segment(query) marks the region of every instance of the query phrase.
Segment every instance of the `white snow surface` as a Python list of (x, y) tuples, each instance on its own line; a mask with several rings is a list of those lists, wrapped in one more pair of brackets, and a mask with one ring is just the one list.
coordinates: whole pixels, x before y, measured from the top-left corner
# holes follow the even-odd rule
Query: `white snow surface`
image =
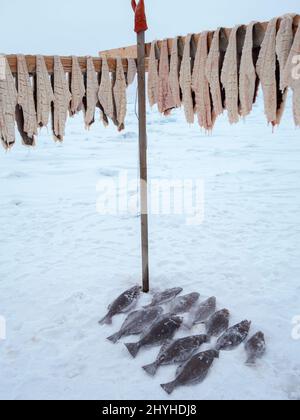
[[(162, 367), (153, 380), (140, 367), (154, 361), (160, 348), (142, 350), (136, 359), (132, 360), (123, 343), (137, 341), (139, 337), (129, 337), (114, 345), (106, 340), (124, 321), (123, 315), (114, 318), (112, 326), (99, 326), (97, 321), (105, 315), (108, 304), (122, 292), (140, 282), (140, 221), (138, 215), (102, 216), (96, 212), (97, 191), (96, 184), (100, 179), (118, 176), (124, 169), (134, 180), (138, 173), (138, 141), (133, 90), (124, 133), (119, 134), (113, 127), (104, 129), (98, 121), (88, 133), (84, 130), (81, 116), (68, 121), (64, 144), (55, 144), (47, 131), (40, 135), (37, 148), (27, 149), (19, 144), (9, 153), (0, 152), (1, 228), (0, 278), (0, 315), (6, 318), (7, 338), (0, 342), (0, 399), (7, 399), (234, 399), (300, 399), (300, 341), (292, 338), (292, 319), (300, 313), (300, 233), (299, 229), (300, 203), (300, 132), (294, 128), (290, 101), (281, 125), (273, 134), (264, 117), (261, 96), (252, 114), (245, 122), (231, 127), (225, 116), (219, 119), (212, 135), (206, 136), (196, 124), (189, 128), (180, 109), (167, 119), (148, 109), (149, 178), (202, 178), (205, 183), (205, 221), (200, 226), (188, 226), (183, 216), (150, 216), (150, 252), (152, 293), (170, 287), (183, 287), (185, 293), (200, 292), (202, 301), (211, 296), (217, 296), (219, 309), (228, 308), (231, 312), (231, 326), (247, 318), (252, 321), (251, 336), (260, 329), (266, 334), (268, 352), (253, 369), (245, 366), (246, 355), (243, 345), (234, 351), (221, 354), (214, 364), (205, 382), (199, 385), (179, 388), (169, 397), (159, 385), (173, 380), (176, 366)], [(143, 295), (139, 303), (140, 307), (150, 302), (152, 295)], [(196, 326), (192, 333), (204, 332), (203, 326)], [(181, 329), (175, 337), (185, 336), (187, 332)]]

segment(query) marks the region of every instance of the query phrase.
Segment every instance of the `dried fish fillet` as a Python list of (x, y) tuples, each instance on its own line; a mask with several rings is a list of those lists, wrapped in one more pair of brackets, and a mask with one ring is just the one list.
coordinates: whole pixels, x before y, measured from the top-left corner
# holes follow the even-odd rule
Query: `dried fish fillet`
[(49, 117), (51, 113), (51, 104), (55, 101), (53, 90), (51, 84), (50, 78), (48, 72), (45, 62), (44, 57), (40, 55), (36, 55), (36, 91), (37, 113), (37, 122), (39, 127), (46, 127), (49, 121)]
[(226, 52), (221, 75), (221, 81), (224, 87), (226, 100), (225, 102), (228, 113), (229, 122), (232, 124), (239, 122), (239, 90), (238, 67), (237, 35), (240, 26), (236, 26), (236, 27), (232, 29), (230, 34), (228, 47)]
[(159, 67), (159, 73), (158, 96), (158, 108), (159, 112), (165, 115), (170, 115), (171, 110), (175, 108), (175, 104), (170, 86), (169, 77), (169, 70), (170, 72), (169, 64), (168, 45), (167, 40), (163, 40), (161, 47), (161, 51)]
[(136, 60), (132, 58), (128, 58), (127, 60), (128, 64), (127, 77), (127, 84), (128, 86), (132, 84), (133, 84), (137, 74), (137, 69)]
[(294, 38), (293, 27), (293, 21), (294, 15), (285, 15), (282, 19), (280, 25), (277, 35), (276, 40), (276, 51), (279, 63), (280, 79), (280, 88), (282, 92), (285, 91), (283, 80), (283, 76), (284, 70), (286, 64), (292, 47)]
[(69, 90), (68, 84), (65, 72), (63, 66), (59, 57), (55, 55), (54, 60), (53, 90), (54, 92), (55, 100), (53, 108), (53, 114), (52, 118), (53, 132), (55, 141), (63, 141), (65, 133), (65, 126), (67, 118), (68, 112), (69, 107), (72, 96)]
[(169, 78), (170, 88), (172, 93), (175, 106), (176, 107), (180, 107), (181, 105), (181, 97), (179, 81), (180, 64), (181, 64), (179, 57), (178, 44), (178, 37), (177, 37), (173, 39), (171, 56), (170, 65), (170, 69)]
[(83, 108), (83, 99), (85, 95), (85, 88), (83, 76), (79, 63), (78, 58), (74, 56), (72, 57), (72, 61), (71, 86), (71, 92), (72, 96), (70, 108), (70, 115), (73, 116), (79, 113)]
[(215, 115), (213, 111), (212, 106), (210, 90), (208, 81), (206, 75), (206, 68), (208, 53), (208, 31), (200, 34), (195, 60), (192, 78), (192, 88), (195, 94), (196, 107), (196, 111), (200, 127), (201, 127), (208, 131), (212, 130), (215, 120)]
[(269, 22), (261, 49), (257, 64), (257, 73), (261, 82), (264, 95), (265, 113), (267, 117), (268, 123), (272, 123), (273, 126), (279, 124), (284, 109), (285, 99), (281, 93), (279, 86), (278, 68), (279, 66), (276, 55), (276, 46), (277, 24), (278, 18), (274, 18)]
[(88, 130), (93, 123), (94, 123), (95, 119), (95, 114), (96, 106), (98, 102), (98, 90), (99, 88), (98, 83), (97, 74), (95, 70), (93, 59), (91, 57), (87, 57), (87, 62), (86, 85), (86, 96), (84, 100), (85, 110), (85, 114), (84, 118), (86, 127)]
[(214, 111), (217, 117), (223, 113), (223, 105), (221, 87), (220, 81), (221, 63), (220, 40), (220, 36), (221, 28), (218, 28), (216, 32), (214, 33), (212, 42), (208, 56), (207, 60), (206, 71), (206, 76), (209, 83), (212, 96), (213, 105)]
[(239, 86), (240, 108), (240, 113), (242, 117), (246, 117), (251, 113), (256, 95), (258, 80), (256, 72), (256, 63), (254, 63), (253, 51), (254, 47), (254, 27), (256, 24), (256, 22), (251, 22), (248, 26), (246, 30), (245, 41), (243, 48), (240, 67), (239, 76)]
[(24, 55), (17, 55), (17, 64), (18, 70), (17, 74), (18, 86), (18, 104), (16, 116), (17, 121), (19, 130), (24, 144), (31, 146), (35, 145), (35, 137), (37, 134), (37, 117), (36, 113), (33, 89), (28, 71), (26, 60)]
[(180, 85), (183, 99), (182, 100), (184, 108), (186, 119), (189, 124), (194, 124), (194, 103), (192, 93), (192, 74), (191, 51), (191, 42), (192, 36), (190, 33), (186, 38), (180, 72)]
[(148, 97), (149, 103), (151, 107), (158, 103), (158, 86), (159, 82), (158, 67), (158, 62), (156, 58), (156, 50), (157, 48), (156, 41), (153, 41), (151, 45), (151, 49), (149, 59), (148, 80)]
[(300, 126), (300, 58), (300, 25), (298, 27), (291, 50), (284, 71), (283, 84), (284, 88), (289, 86), (293, 92), (293, 107), (294, 119), (296, 126)]
[(116, 119), (118, 123), (118, 130), (121, 131), (125, 128), (125, 120), (127, 109), (127, 97), (126, 92), (127, 86), (122, 61), (120, 57), (118, 57), (117, 60), (116, 75), (116, 79), (113, 90), (115, 104), (116, 110)]
[(18, 97), (15, 82), (10, 67), (6, 58), (2, 56), (1, 59), (2, 60), (5, 73), (4, 72), (5, 77), (0, 77), (0, 135), (2, 144), (5, 149), (9, 149), (14, 145), (15, 141), (15, 111), (17, 104)]
[(101, 106), (103, 107), (104, 113), (108, 117), (113, 121), (115, 121), (115, 115), (113, 95), (112, 81), (111, 81), (108, 63), (106, 57), (102, 57), (102, 68), (101, 81), (98, 94), (98, 98)]

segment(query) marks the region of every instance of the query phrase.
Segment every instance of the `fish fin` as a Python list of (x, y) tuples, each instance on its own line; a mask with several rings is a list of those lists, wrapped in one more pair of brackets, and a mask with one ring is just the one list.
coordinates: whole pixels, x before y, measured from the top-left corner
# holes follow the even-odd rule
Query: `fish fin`
[(112, 323), (112, 317), (111, 319), (110, 315), (106, 315), (103, 319), (99, 321), (99, 324), (102, 325), (111, 325)]
[(144, 366), (143, 367), (144, 370), (151, 376), (155, 376), (155, 375), (157, 371), (159, 366), (158, 367), (157, 362), (154, 362), (154, 363)]
[(140, 349), (140, 347), (141, 347), (139, 342), (137, 343), (129, 343), (125, 344), (125, 345), (129, 352), (132, 356), (134, 358), (136, 357)]
[(176, 381), (174, 381), (166, 384), (162, 384), (161, 386), (164, 391), (168, 394), (171, 395), (174, 390), (176, 386)]
[(122, 335), (120, 332), (118, 332), (109, 337), (107, 337), (107, 341), (108, 340), (115, 344), (116, 343), (118, 342)]

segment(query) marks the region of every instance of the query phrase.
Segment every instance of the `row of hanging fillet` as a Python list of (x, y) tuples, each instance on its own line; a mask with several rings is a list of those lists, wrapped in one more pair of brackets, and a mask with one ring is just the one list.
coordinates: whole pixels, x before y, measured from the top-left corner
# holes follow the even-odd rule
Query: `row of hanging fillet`
[[(157, 104), (159, 111), (167, 116), (174, 109), (183, 105), (187, 122), (193, 124), (196, 114), (200, 126), (207, 131), (212, 130), (217, 117), (226, 110), (230, 123), (237, 123), (241, 117), (245, 117), (250, 113), (255, 102), (260, 83), (263, 89), (265, 112), (268, 122), (274, 126), (280, 123), (286, 102), (288, 87), (293, 90), (293, 108), (295, 124), (300, 127), (300, 23), (295, 35), (295, 24), (299, 17), (291, 14), (270, 21), (265, 31), (261, 23), (253, 22), (247, 26), (239, 25), (232, 29), (228, 39), (225, 30), (221, 28), (214, 32), (202, 32), (196, 42), (195, 35), (188, 35), (183, 42), (181, 38), (175, 38), (172, 42), (171, 57), (168, 49), (168, 40), (162, 41), (159, 50), (157, 41), (152, 42), (149, 61), (148, 94), (150, 105)], [(298, 62), (298, 71), (293, 71)]]
[(54, 56), (54, 71), (50, 78), (43, 56), (36, 56), (36, 69), (32, 78), (29, 74), (25, 56), (17, 55), (17, 73), (14, 78), (6, 57), (2, 57), (5, 67), (5, 77), (0, 77), (0, 135), (3, 146), (7, 149), (12, 147), (15, 142), (15, 122), (24, 144), (30, 146), (34, 146), (39, 127), (47, 127), (51, 118), (53, 135), (55, 140), (62, 141), (65, 133), (65, 126), (68, 115), (73, 116), (81, 111), (84, 112), (85, 125), (88, 129), (94, 122), (96, 108), (99, 108), (102, 121), (106, 127), (110, 119), (121, 131), (124, 127), (127, 105), (126, 90), (128, 85), (134, 82), (137, 70), (135, 59), (128, 59), (128, 69), (125, 74), (121, 58), (117, 59), (116, 72), (110, 73), (106, 57), (102, 59), (102, 73), (96, 73), (92, 57), (87, 57), (87, 70), (83, 74), (77, 57), (72, 57), (72, 71), (69, 75), (65, 73), (60, 57)]

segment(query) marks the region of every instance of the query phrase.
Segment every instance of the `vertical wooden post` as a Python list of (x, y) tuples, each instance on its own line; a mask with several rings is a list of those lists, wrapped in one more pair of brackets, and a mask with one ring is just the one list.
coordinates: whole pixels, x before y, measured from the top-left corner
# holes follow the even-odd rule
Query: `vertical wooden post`
[(147, 140), (146, 117), (146, 92), (145, 69), (145, 32), (141, 32), (137, 34), (137, 58), (138, 80), (138, 104), (139, 126), (139, 152), (140, 174), (140, 190), (141, 212), (141, 233), (142, 255), (142, 271), (143, 289), (144, 293), (148, 293), (150, 288), (149, 281), (149, 251), (148, 228), (148, 188), (147, 184), (148, 180), (147, 169)]

